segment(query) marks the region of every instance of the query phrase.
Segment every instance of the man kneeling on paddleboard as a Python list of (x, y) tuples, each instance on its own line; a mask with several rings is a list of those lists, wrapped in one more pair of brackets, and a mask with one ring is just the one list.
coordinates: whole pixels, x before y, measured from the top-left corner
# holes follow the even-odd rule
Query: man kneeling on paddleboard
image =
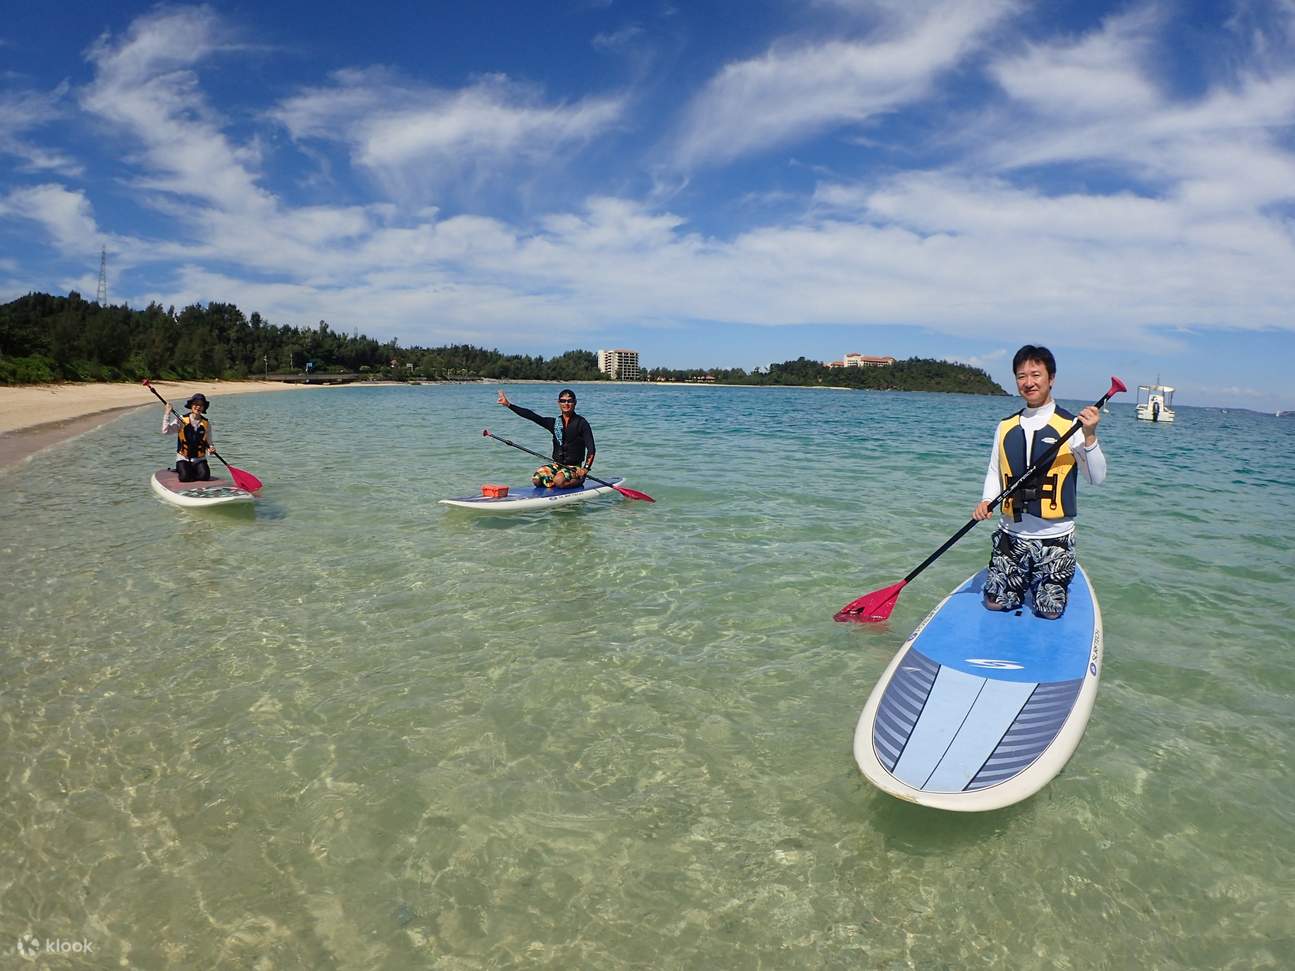
[(1058, 619), (1066, 609), (1068, 589), (1076, 568), (1074, 533), (1077, 508), (1077, 477), (1080, 473), (1094, 486), (1105, 480), (1107, 465), (1095, 433), (1102, 414), (1096, 406), (1087, 406), (1076, 416), (1058, 407), (1051, 396), (1056, 370), (1054, 355), (1044, 346), (1025, 345), (1014, 356), (1013, 367), (1018, 389), (1027, 407), (998, 423), (980, 503), (973, 509), (972, 519), (985, 520), (991, 516), (990, 501), (1015, 481), (1032, 464), (1033, 458), (1041, 458), (1078, 420), (1082, 426), (1082, 445), (1074, 437), (1062, 443), (1049, 465), (1038, 470), (1015, 494), (1002, 502), (1002, 518), (992, 540), (989, 566), (983, 589), (985, 607), (992, 610), (1011, 611), (1022, 607), (1027, 591), (1033, 590), (1035, 615), (1045, 619)]
[(533, 473), (532, 482), (536, 487), (551, 488), (580, 486), (594, 464), (595, 446), (592, 430), (586, 419), (575, 412), (576, 396), (572, 390), (563, 388), (558, 397), (560, 416), (556, 418), (542, 416), (528, 409), (511, 404), (502, 389), (498, 392), (498, 403), (519, 415), (545, 428), (553, 437), (552, 463), (542, 466)]

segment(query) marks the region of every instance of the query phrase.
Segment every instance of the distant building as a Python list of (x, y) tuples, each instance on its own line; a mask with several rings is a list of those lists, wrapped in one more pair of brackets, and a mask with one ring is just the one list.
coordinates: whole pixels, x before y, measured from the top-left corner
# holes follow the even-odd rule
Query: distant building
[(621, 349), (598, 351), (598, 369), (603, 373), (618, 381), (637, 381), (641, 379), (641, 373), (639, 365), (639, 356), (637, 351)]
[(845, 354), (839, 366), (848, 367), (876, 367), (893, 365), (897, 360), (891, 356), (883, 356), (867, 355), (851, 352)]

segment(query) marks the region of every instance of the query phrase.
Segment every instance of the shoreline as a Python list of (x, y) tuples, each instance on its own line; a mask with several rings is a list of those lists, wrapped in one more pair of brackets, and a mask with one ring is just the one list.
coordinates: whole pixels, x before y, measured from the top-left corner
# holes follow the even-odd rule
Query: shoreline
[[(0, 387), (0, 469), (15, 465), (48, 447), (93, 431), (129, 411), (145, 407), (161, 408), (160, 404), (142, 385), (128, 382), (67, 383)], [(321, 386), (258, 381), (154, 381), (152, 385), (181, 412), (188, 395), (200, 392), (214, 400), (220, 396), (313, 389)]]
[[(66, 382), (57, 384), (0, 386), (0, 471), (17, 464), (48, 447), (95, 430), (130, 410), (160, 405), (144, 387), (132, 382)], [(366, 381), (340, 385), (291, 383), (259, 380), (225, 381), (152, 381), (160, 393), (182, 412), (184, 399), (198, 391), (213, 399), (230, 395), (355, 387), (478, 384), (489, 387), (563, 384), (612, 387), (744, 388), (789, 389), (832, 391), (873, 391), (834, 385), (756, 385), (691, 382), (617, 382), (597, 380), (556, 381), (545, 379), (514, 379), (499, 381), (481, 379), (470, 382), (416, 382)]]

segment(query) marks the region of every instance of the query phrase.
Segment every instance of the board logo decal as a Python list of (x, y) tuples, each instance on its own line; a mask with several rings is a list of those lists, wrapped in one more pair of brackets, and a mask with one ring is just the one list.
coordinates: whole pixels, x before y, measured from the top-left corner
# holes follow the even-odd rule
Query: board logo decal
[(965, 663), (981, 667), (999, 670), (1022, 670), (1024, 666), (1019, 663), (1007, 660), (995, 659), (967, 658)]

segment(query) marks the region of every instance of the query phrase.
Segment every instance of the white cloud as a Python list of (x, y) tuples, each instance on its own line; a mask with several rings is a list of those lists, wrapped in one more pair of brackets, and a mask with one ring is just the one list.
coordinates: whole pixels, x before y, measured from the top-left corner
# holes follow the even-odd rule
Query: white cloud
[(1295, 114), (1295, 68), (1289, 63), (1262, 73), (1244, 69), (1192, 100), (1176, 99), (1152, 79), (1157, 70), (1150, 57), (1156, 14), (1143, 11), (1112, 18), (1089, 36), (1052, 44), (1033, 44), (1025, 54), (1001, 59), (990, 71), (1011, 100), (1011, 107), (963, 133), (973, 162), (1005, 173), (1038, 166), (1097, 164), (1152, 184), (1166, 197), (1177, 194), (1199, 210), (1248, 210), (1291, 198), (1295, 191), (1295, 160), (1289, 150), (1286, 133)]
[(221, 130), (220, 119), (207, 103), (193, 68), (216, 53), (236, 49), (228, 29), (209, 8), (164, 8), (134, 21), (124, 37), (102, 36), (86, 54), (96, 70), (95, 81), (81, 92), (82, 108), (119, 130), (123, 144), (131, 146), (144, 170), (137, 183), (141, 188), (199, 199), (224, 209), (242, 211), (250, 220), (274, 208), (270, 196), (257, 186), (254, 174), (245, 166), (247, 151), (231, 143)]
[(1015, 100), (1040, 112), (1050, 121), (1070, 124), (1093, 117), (1109, 120), (1137, 115), (1159, 104), (1159, 94), (1147, 78), (1145, 65), (1155, 36), (1151, 29), (1157, 18), (1152, 8), (1142, 8), (1109, 19), (1101, 30), (1075, 40), (1029, 45), (1024, 53), (1000, 59), (990, 71), (1007, 94)]
[[(1045, 331), (1066, 331), (1074, 344), (1162, 347), (1156, 327), (1168, 321), (1228, 326), (1289, 327), (1295, 283), (1273, 280), (1273, 272), (1294, 254), (1234, 252), (1200, 243), (1166, 247), (1153, 237), (1133, 235), (1118, 241), (1075, 234), (1008, 233), (967, 220), (967, 232), (921, 233), (896, 224), (897, 213), (821, 218), (792, 226), (762, 228), (725, 241), (692, 233), (681, 218), (623, 199), (593, 199), (585, 212), (554, 216), (533, 232), (475, 216), (378, 229), (350, 245), (315, 251), (316, 273), (285, 265), (284, 283), (256, 283), (189, 268), (182, 291), (159, 298), (164, 302), (237, 296), (275, 320), (328, 320), (425, 344), (457, 338), (496, 343), (544, 330), (551, 340), (612, 324), (654, 324), (707, 320), (779, 325), (810, 323), (911, 324), (973, 338), (992, 333), (1009, 342)], [(1048, 208), (1028, 195), (1017, 200), (1016, 225), (1047, 222)]]
[(1000, 348), (983, 354), (968, 356), (960, 358), (946, 358), (950, 363), (961, 364), (971, 367), (979, 368), (988, 372), (992, 370), (1002, 362), (1009, 360), (1013, 352), (1005, 348)]
[(84, 253), (99, 249), (101, 236), (93, 215), (91, 204), (82, 192), (69, 190), (58, 184), (47, 183), (13, 190), (0, 199), (0, 216), (16, 217), (38, 223), (58, 246), (65, 251)]
[(1164, 200), (1142, 197), (1127, 191), (1109, 195), (1075, 193), (1049, 196), (1031, 188), (1017, 188), (1005, 180), (920, 172), (896, 177), (877, 187), (865, 185), (826, 185), (815, 194), (824, 207), (843, 213), (863, 212), (873, 221), (903, 225), (918, 232), (973, 235), (983, 239), (1059, 238), (1098, 242), (1139, 240), (1148, 243), (1177, 242), (1186, 229), (1182, 208)]
[(676, 162), (683, 167), (719, 164), (842, 126), (855, 125), (928, 96), (938, 75), (959, 63), (1017, 5), (1007, 0), (952, 0), (946, 3), (880, 5), (873, 10), (886, 16), (865, 41), (832, 40), (811, 44), (774, 47), (761, 57), (725, 66), (689, 105), (675, 151)]
[(626, 48), (644, 36), (645, 32), (643, 26), (636, 24), (631, 24), (616, 31), (596, 34), (592, 40), (592, 46), (596, 49), (606, 51), (617, 51)]
[(603, 133), (623, 115), (623, 99), (590, 97), (570, 104), (545, 104), (534, 90), (499, 76), (486, 77), (463, 89), (447, 90), (403, 82), (383, 69), (337, 71), (330, 86), (304, 90), (270, 112), (297, 140), (318, 139), (347, 143), (354, 162), (374, 175), (392, 193), (403, 196), (459, 179), (503, 179), (520, 168), (532, 166)]
[(62, 152), (46, 148), (32, 142), (24, 134), (65, 121), (66, 111), (63, 104), (67, 89), (66, 85), (61, 85), (51, 93), (24, 90), (0, 93), (0, 154), (18, 158), (20, 171), (53, 175), (76, 176), (82, 173), (82, 165)]

